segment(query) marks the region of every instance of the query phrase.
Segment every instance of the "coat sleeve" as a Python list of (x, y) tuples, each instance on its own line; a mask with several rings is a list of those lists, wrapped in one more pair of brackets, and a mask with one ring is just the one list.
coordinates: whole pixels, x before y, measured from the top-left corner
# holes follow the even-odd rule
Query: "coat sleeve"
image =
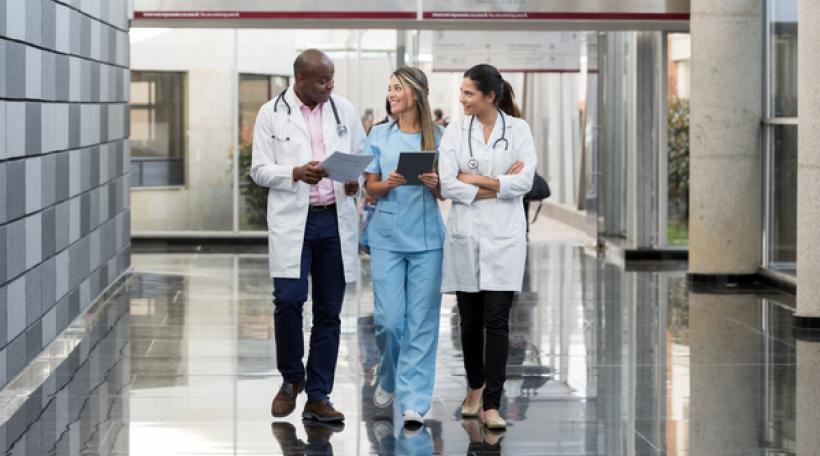
[(521, 173), (514, 175), (502, 175), (498, 176), (500, 187), (497, 197), (500, 199), (509, 199), (518, 197), (527, 194), (531, 189), (535, 172), (537, 165), (537, 158), (534, 143), (530, 129), (526, 122), (520, 121), (514, 140), (514, 142), (511, 146), (517, 153), (519, 160), (524, 162), (524, 168)]
[(439, 176), (441, 187), (441, 196), (456, 203), (468, 205), (472, 204), (479, 190), (477, 186), (464, 183), (458, 179), (460, 168), (457, 157), (460, 148), (461, 138), (461, 122), (454, 122), (448, 126), (441, 140), (439, 151)]
[(253, 181), (258, 185), (281, 191), (295, 192), (298, 187), (298, 182), (293, 181), (293, 167), (281, 165), (276, 163), (274, 152), (273, 127), (273, 114), (266, 104), (260, 111), (255, 124), (252, 151), (252, 160), (250, 174)]

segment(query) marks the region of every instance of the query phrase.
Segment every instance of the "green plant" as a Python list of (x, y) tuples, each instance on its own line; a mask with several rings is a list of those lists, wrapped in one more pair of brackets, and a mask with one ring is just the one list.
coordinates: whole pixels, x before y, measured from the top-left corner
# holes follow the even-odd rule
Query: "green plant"
[(676, 224), (685, 230), (689, 216), (689, 183), (690, 137), (689, 133), (690, 117), (690, 105), (688, 100), (674, 96), (669, 98), (668, 107), (668, 202), (668, 217), (671, 224)]
[(252, 228), (261, 229), (265, 229), (266, 225), (268, 188), (257, 186), (250, 177), (250, 169), (252, 161), (252, 144), (239, 146), (239, 184), (240, 192), (243, 196), (247, 205), (247, 209), (245, 213), (246, 222)]

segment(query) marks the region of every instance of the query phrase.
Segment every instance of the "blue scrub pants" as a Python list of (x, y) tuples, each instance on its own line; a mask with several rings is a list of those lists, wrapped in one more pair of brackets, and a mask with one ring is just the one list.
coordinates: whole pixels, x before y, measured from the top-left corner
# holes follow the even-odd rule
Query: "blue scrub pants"
[[(310, 401), (327, 400), (333, 387), (340, 337), (340, 314), (346, 286), (336, 210), (328, 210), (320, 212), (309, 211), (305, 231), (301, 260), (301, 270), (299, 279), (274, 278), (274, 318), (277, 366), (286, 383), (296, 384), (307, 376), (305, 390)], [(303, 364), (304, 349), (302, 319), (302, 310), (308, 294), (308, 274), (312, 277), (313, 318), (310, 339), (310, 348), (306, 370)]]
[(442, 250), (406, 253), (371, 248), (372, 275), (375, 298), (374, 321), (377, 345), (380, 352), (379, 382), (383, 389), (395, 393), (395, 401), (401, 411), (414, 410), (424, 415), (430, 410), (434, 385), (441, 299)]

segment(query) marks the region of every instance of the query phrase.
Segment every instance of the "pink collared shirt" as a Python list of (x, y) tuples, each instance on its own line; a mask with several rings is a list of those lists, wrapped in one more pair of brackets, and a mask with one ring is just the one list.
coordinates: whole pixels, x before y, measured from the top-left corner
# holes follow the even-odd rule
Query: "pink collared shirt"
[[(323, 123), (322, 119), (324, 103), (318, 105), (312, 110), (302, 103), (297, 97), (299, 108), (303, 116), (309, 133), (312, 152), (312, 160), (318, 161), (322, 161), (327, 157), (323, 135)], [(309, 204), (312, 206), (320, 206), (329, 205), (335, 203), (334, 188), (333, 182), (327, 178), (323, 178), (319, 183), (310, 187), (310, 195)]]

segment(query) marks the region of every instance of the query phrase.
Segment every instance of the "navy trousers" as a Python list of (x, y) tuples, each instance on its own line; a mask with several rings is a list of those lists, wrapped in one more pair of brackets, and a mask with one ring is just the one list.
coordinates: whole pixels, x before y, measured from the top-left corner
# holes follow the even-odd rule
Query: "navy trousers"
[[(320, 212), (309, 211), (305, 231), (301, 261), (301, 270), (299, 279), (274, 278), (273, 283), (275, 338), (278, 369), (286, 382), (294, 384), (306, 377), (306, 392), (310, 401), (328, 400), (333, 387), (340, 337), (340, 315), (345, 289), (345, 281), (336, 210), (327, 210)], [(308, 275), (310, 275), (312, 286), (313, 316), (307, 367), (303, 365), (304, 348), (302, 310), (308, 294)]]

